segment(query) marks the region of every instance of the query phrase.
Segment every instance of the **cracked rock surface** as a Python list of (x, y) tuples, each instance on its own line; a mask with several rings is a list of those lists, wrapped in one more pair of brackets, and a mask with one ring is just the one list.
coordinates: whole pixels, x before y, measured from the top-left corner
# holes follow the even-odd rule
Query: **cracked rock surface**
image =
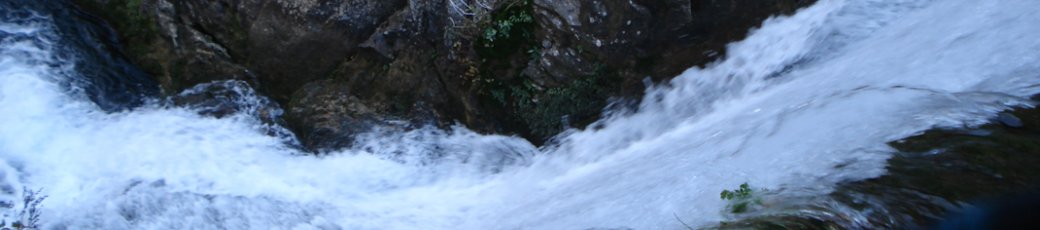
[[(85, 9), (106, 19), (119, 34), (127, 56), (160, 82), (166, 95), (172, 95), (200, 84), (229, 80), (244, 82), (286, 109), (285, 121), (307, 149), (316, 150), (350, 147), (352, 136), (372, 125), (387, 124), (387, 120), (408, 121), (410, 128), (425, 125), (447, 126), (457, 122), (479, 132), (516, 134), (538, 144), (567, 127), (581, 127), (596, 119), (610, 98), (639, 99), (646, 79), (660, 83), (695, 65), (703, 65), (724, 54), (724, 44), (740, 39), (769, 16), (790, 13), (813, 2), (809, 0), (643, 0), (621, 1), (589, 0), (120, 0), (72, 0)], [(511, 43), (504, 45), (488, 41), (489, 28)], [(531, 17), (531, 21), (501, 26), (511, 16)], [(588, 105), (561, 109), (563, 104)]]

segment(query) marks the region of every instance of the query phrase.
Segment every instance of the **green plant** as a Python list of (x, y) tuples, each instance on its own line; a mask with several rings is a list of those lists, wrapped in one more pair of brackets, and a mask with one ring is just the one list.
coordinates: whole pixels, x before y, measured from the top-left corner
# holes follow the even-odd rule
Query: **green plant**
[(597, 65), (591, 69), (583, 70), (584, 74), (573, 76), (560, 76), (561, 81), (548, 83), (535, 81), (532, 77), (523, 74), (528, 64), (542, 57), (542, 46), (535, 34), (537, 26), (532, 0), (512, 0), (508, 5), (492, 13), (486, 22), (482, 22), (474, 46), (476, 52), (481, 58), (478, 67), (470, 77), (466, 78), (479, 94), (486, 97), (486, 102), (505, 112), (509, 124), (521, 130), (521, 134), (529, 138), (542, 139), (552, 136), (572, 125), (579, 127), (592, 122), (602, 110), (611, 94), (620, 85), (616, 75), (604, 65)]
[(613, 89), (617, 87), (617, 76), (611, 73), (605, 65), (597, 65), (596, 70), (590, 74), (576, 77), (563, 85), (552, 87), (542, 86), (532, 81), (530, 77), (522, 75), (510, 81), (498, 81), (493, 78), (482, 75), (473, 81), (479, 83), (482, 95), (488, 95), (492, 102), (497, 104), (512, 112), (510, 118), (521, 123), (530, 135), (534, 137), (549, 137), (569, 127), (581, 127), (594, 121), (607, 103)]
[(499, 39), (508, 39), (513, 33), (513, 29), (515, 25), (519, 25), (530, 24), (534, 22), (531, 12), (526, 10), (519, 10), (502, 18), (495, 19), (484, 31), (482, 38), (489, 42), (485, 43), (485, 46), (493, 46), (495, 41)]
[(747, 183), (741, 184), (739, 189), (733, 191), (727, 190), (723, 190), (720, 195), (721, 195), (721, 199), (725, 200), (744, 199), (750, 198), (752, 194), (752, 191)]
[(536, 25), (534, 20), (533, 5), (531, 0), (515, 0), (505, 7), (491, 14), (488, 19), (477, 24), (476, 48), (481, 57), (496, 59), (508, 58), (512, 54), (526, 51), (530, 52), (537, 49), (538, 45), (534, 38), (534, 33)]
[(720, 194), (721, 200), (726, 200), (730, 202), (727, 206), (727, 209), (732, 213), (744, 213), (748, 211), (752, 205), (761, 205), (761, 199), (755, 197), (755, 193), (747, 183), (742, 183), (738, 189), (732, 191), (728, 190), (723, 190)]
[(484, 94), (492, 93), (501, 96), (509, 95), (503, 92), (510, 86), (520, 82), (503, 82), (495, 80), (501, 77), (502, 73), (496, 73), (504, 70), (513, 71), (523, 69), (528, 61), (517, 60), (521, 58), (534, 58), (540, 55), (540, 50), (534, 37), (535, 26), (531, 0), (512, 0), (507, 6), (490, 14), (487, 20), (479, 23), (480, 32), (475, 38), (474, 49), (480, 57), (479, 68), (471, 71), (475, 73), (470, 81)]

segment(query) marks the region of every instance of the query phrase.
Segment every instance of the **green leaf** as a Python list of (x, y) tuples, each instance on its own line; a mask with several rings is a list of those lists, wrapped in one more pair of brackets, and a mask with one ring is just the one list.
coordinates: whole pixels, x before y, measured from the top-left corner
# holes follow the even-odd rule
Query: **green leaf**
[(489, 27), (490, 28), (485, 29), (484, 36), (485, 39), (489, 41), (494, 41), (498, 31), (493, 28)]

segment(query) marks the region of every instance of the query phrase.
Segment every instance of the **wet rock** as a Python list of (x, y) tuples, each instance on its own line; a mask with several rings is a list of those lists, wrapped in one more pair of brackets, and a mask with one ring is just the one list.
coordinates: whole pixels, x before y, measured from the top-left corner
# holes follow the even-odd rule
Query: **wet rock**
[[(159, 0), (76, 0), (80, 4), (86, 6), (106, 18), (121, 32), (123, 41), (135, 48), (128, 54), (160, 81), (168, 94), (216, 81), (235, 80), (245, 82), (280, 104), (289, 104), (292, 96), (298, 93), (305, 95), (327, 92), (305, 92), (319, 88), (303, 86), (334, 79), (360, 103), (368, 104), (383, 117), (409, 114), (417, 108), (428, 110), (425, 116), (438, 116), (439, 112), (452, 110), (447, 103), (457, 101), (445, 93), (445, 86), (434, 68), (433, 59), (442, 45), (447, 19), (444, 1), (365, 0), (301, 1)], [(236, 109), (231, 106), (206, 106), (212, 107), (208, 113), (218, 116)], [(208, 94), (180, 95), (178, 100), (197, 100), (188, 98), (215, 96)], [(332, 103), (338, 100), (305, 100), (314, 103)], [(337, 106), (317, 104), (310, 107), (332, 107)], [(430, 106), (412, 108), (418, 104)], [(292, 119), (306, 116), (288, 116)], [(308, 130), (295, 130), (304, 134)]]
[(12, 0), (0, 2), (2, 21), (15, 20), (18, 11), (25, 13), (32, 11), (36, 14), (51, 14), (43, 16), (50, 18), (47, 23), (53, 23), (56, 34), (61, 41), (51, 47), (60, 60), (74, 63), (75, 71), (71, 71), (67, 74), (73, 75), (68, 86), (73, 91), (81, 91), (101, 109), (110, 112), (126, 110), (139, 106), (159, 94), (159, 85), (126, 57), (121, 54), (126, 50), (116, 39), (116, 34), (101, 18), (87, 13), (69, 2), (61, 1)]
[(219, 118), (234, 116), (243, 116), (257, 120), (259, 123), (257, 128), (268, 135), (281, 139), (284, 144), (295, 147), (302, 147), (293, 133), (286, 128), (287, 124), (283, 118), (284, 112), (279, 105), (266, 97), (259, 95), (247, 82), (236, 80), (226, 80), (200, 84), (168, 98), (170, 103), (175, 106), (189, 108), (204, 116)]
[(329, 80), (308, 84), (294, 96), (289, 105), (288, 117), (291, 117), (289, 125), (294, 129), (305, 147), (320, 152), (351, 146), (356, 135), (369, 131), (376, 125), (382, 124), (384, 117), (352, 95), (348, 85), (340, 81)]
[[(643, 79), (665, 80), (688, 68), (714, 59), (726, 43), (739, 39), (769, 15), (788, 13), (813, 1), (805, 0), (658, 1), (500, 0), (274, 0), (73, 0), (108, 20), (120, 32), (122, 41), (127, 44), (127, 55), (160, 81), (167, 95), (201, 84), (225, 80), (241, 80), (278, 103), (301, 109), (285, 118), (308, 145), (323, 148), (343, 145), (319, 142), (349, 143), (348, 127), (313, 129), (306, 122), (318, 122), (308, 112), (342, 105), (326, 104), (346, 102), (361, 105), (368, 109), (341, 116), (327, 116), (319, 121), (354, 125), (357, 115), (406, 120), (433, 120), (442, 127), (457, 121), (476, 131), (518, 134), (538, 143), (568, 127), (581, 127), (597, 119), (610, 97), (637, 98), (644, 88)], [(328, 130), (345, 131), (333, 136)], [(333, 81), (335, 86), (316, 86)]]
[(1009, 127), (1015, 128), (1019, 128), (1023, 127), (1023, 122), (1012, 114), (1008, 113), (1000, 113), (996, 118), (997, 121), (1002, 124)]
[(973, 129), (988, 131), (988, 135), (975, 135), (965, 130), (933, 129), (919, 135), (888, 143), (897, 151), (889, 161), (886, 175), (872, 179), (842, 183), (829, 196), (812, 198), (808, 201), (785, 209), (773, 210), (772, 215), (747, 216), (739, 220), (723, 223), (712, 228), (719, 229), (773, 228), (903, 229), (924, 228), (935, 225), (951, 213), (962, 211), (988, 199), (1014, 197), (1027, 197), (1033, 200), (1040, 191), (1040, 168), (1036, 167), (1040, 162), (1040, 108), (1016, 108), (1003, 114), (1019, 118), (1021, 126), (1014, 127), (997, 120)]
[(625, 86), (641, 93), (641, 81), (648, 76), (656, 80), (671, 78), (689, 67), (706, 64), (723, 53), (725, 44), (742, 39), (750, 28), (756, 27), (767, 17), (791, 12), (814, 2), (806, 0), (753, 1), (733, 0), (726, 1), (716, 0), (613, 1), (595, 0), (588, 1), (566, 0), (562, 1), (534, 0), (535, 12), (539, 30), (538, 42), (542, 47), (541, 55), (533, 61), (526, 72), (536, 81), (549, 85), (566, 84), (571, 77), (592, 74), (596, 64), (610, 66), (621, 73)]
[(283, 113), (281, 108), (276, 104), (268, 99), (259, 95), (246, 83), (242, 81), (232, 80), (200, 84), (171, 97), (173, 104), (177, 106), (193, 108), (202, 115), (220, 118), (236, 114), (244, 114), (253, 116), (267, 123), (277, 123)]
[(256, 81), (246, 67), (232, 60), (227, 47), (216, 37), (194, 24), (184, 23), (183, 12), (189, 9), (180, 8), (172, 2), (165, 0), (76, 0), (77, 3), (107, 19), (120, 34), (120, 38), (128, 47), (125, 54), (159, 81), (167, 94), (175, 93), (198, 84), (220, 80), (235, 79)]
[[(755, 1), (733, 0), (726, 1), (644, 0), (627, 1), (581, 0), (533, 0), (532, 12), (536, 23), (530, 47), (524, 48), (531, 53), (519, 73), (496, 73), (497, 80), (511, 86), (532, 85), (528, 90), (505, 90), (507, 95), (519, 95), (526, 98), (516, 98), (504, 104), (505, 109), (521, 116), (512, 116), (513, 130), (536, 142), (543, 140), (571, 126), (580, 128), (598, 119), (602, 108), (610, 98), (625, 97), (638, 99), (645, 88), (644, 79), (660, 82), (672, 78), (689, 67), (707, 64), (724, 54), (724, 44), (742, 39), (750, 28), (756, 27), (767, 17), (791, 12), (814, 2), (806, 0)], [(557, 106), (558, 104), (585, 105), (590, 107), (574, 108)], [(515, 75), (522, 80), (509, 80)]]

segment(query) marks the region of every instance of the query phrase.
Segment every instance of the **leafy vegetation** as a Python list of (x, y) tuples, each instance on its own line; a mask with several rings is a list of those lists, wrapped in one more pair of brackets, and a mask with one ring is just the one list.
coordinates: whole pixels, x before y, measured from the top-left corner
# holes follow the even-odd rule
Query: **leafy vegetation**
[(752, 194), (752, 191), (747, 183), (741, 184), (739, 189), (733, 191), (727, 190), (723, 190), (720, 195), (722, 200), (746, 199), (750, 198)]
[(723, 190), (720, 194), (721, 199), (731, 202), (727, 205), (727, 209), (730, 212), (736, 214), (748, 212), (752, 205), (761, 205), (761, 199), (756, 198), (754, 192), (747, 183), (742, 183), (738, 189), (732, 191), (728, 190)]
[(531, 0), (521, 0), (515, 2), (504, 8), (499, 12), (492, 14), (489, 21), (481, 24), (481, 36), (477, 37), (477, 51), (480, 56), (486, 58), (506, 58), (520, 51), (528, 52), (532, 52), (537, 49), (538, 45), (535, 41), (534, 34), (536, 24), (533, 15), (533, 4)]
[(488, 104), (497, 105), (507, 113), (511, 122), (518, 126), (513, 128), (523, 131), (528, 138), (545, 138), (556, 134), (571, 125), (581, 126), (593, 122), (604, 107), (612, 89), (617, 87), (616, 74), (612, 74), (604, 64), (597, 65), (589, 74), (578, 76), (559, 76), (569, 80), (560, 85), (547, 86), (535, 81), (522, 73), (529, 63), (541, 57), (541, 45), (535, 37), (536, 24), (533, 15), (532, 0), (522, 0), (515, 2), (492, 15), (490, 21), (484, 24), (481, 35), (476, 40), (475, 47), (478, 54), (482, 59), (478, 68), (474, 68), (468, 74), (473, 76), (470, 80)]
[[(483, 38), (485, 47), (496, 45), (493, 41), (501, 39), (508, 39), (513, 35), (513, 26), (520, 26), (532, 24), (534, 21), (530, 11), (522, 10), (518, 10), (513, 13), (505, 16), (505, 17), (494, 20), (483, 32)], [(518, 31), (525, 35), (529, 36), (530, 31), (526, 30), (518, 29)], [(528, 5), (530, 1), (523, 1)]]
[[(533, 98), (521, 97), (514, 101), (514, 106), (520, 111), (530, 111), (525, 113), (518, 113), (527, 122), (533, 134), (541, 136), (549, 136), (557, 133), (567, 126), (591, 123), (606, 104), (606, 100), (610, 93), (608, 89), (612, 88), (605, 71), (597, 71), (596, 73), (573, 80), (570, 84), (561, 87), (546, 89), (543, 94)], [(529, 87), (525, 89), (512, 89), (513, 94), (529, 95), (533, 89)]]

